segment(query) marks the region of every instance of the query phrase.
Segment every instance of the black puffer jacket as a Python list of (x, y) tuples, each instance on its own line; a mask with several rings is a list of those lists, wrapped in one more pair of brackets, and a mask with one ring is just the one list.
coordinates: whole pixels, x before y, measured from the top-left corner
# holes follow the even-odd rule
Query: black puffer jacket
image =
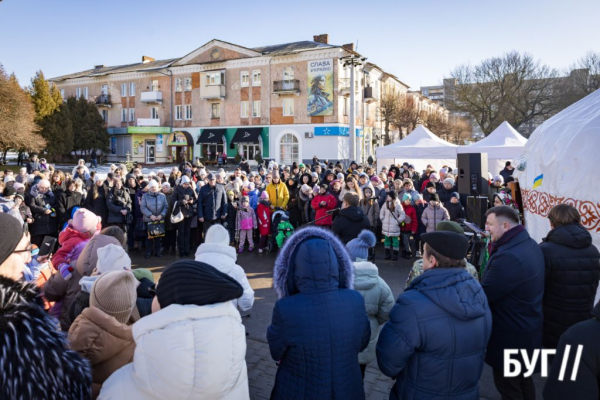
[(113, 187), (108, 193), (106, 200), (106, 205), (108, 209), (107, 224), (125, 224), (127, 218), (120, 212), (125, 209), (128, 213), (132, 213), (132, 201), (128, 191), (124, 187), (119, 190)]
[(544, 254), (545, 262), (545, 288), (543, 304), (544, 318), (544, 332), (543, 341), (544, 347), (556, 348), (560, 337), (568, 328), (577, 323), (588, 319), (592, 310), (596, 292), (600, 278), (600, 252), (592, 243), (592, 238), (590, 234), (583, 226), (574, 224), (559, 227), (550, 231), (540, 246)]
[(47, 206), (51, 209), (56, 209), (57, 205), (57, 198), (49, 192), (45, 194), (41, 194), (37, 192), (37, 188), (33, 188), (29, 200), (28, 204), (34, 218), (34, 223), (29, 225), (29, 229), (32, 235), (42, 235), (57, 234), (57, 219), (58, 221), (56, 210), (53, 217), (51, 214), (46, 214)]
[[(181, 185), (175, 187), (173, 194), (172, 201), (179, 207), (183, 214), (185, 218), (190, 218), (196, 214), (196, 209), (197, 197), (195, 192), (191, 186), (185, 188)], [(188, 200), (193, 200), (192, 204), (188, 203), (184, 204), (184, 200), (186, 199), (186, 195)]]
[(0, 390), (0, 399), (91, 399), (91, 370), (88, 362), (69, 348), (65, 334), (57, 331), (56, 320), (47, 314), (40, 305), (41, 299), (38, 290), (34, 285), (0, 276), (0, 331), (3, 332), (0, 342), (0, 352), (3, 366)]
[(58, 195), (58, 201), (57, 208), (59, 221), (59, 230), (62, 229), (63, 225), (68, 222), (71, 217), (72, 212), (74, 207), (79, 207), (83, 206), (84, 200), (83, 195), (78, 192), (73, 192), (67, 189), (67, 190), (63, 192)]
[(334, 221), (333, 220), (332, 230), (341, 240), (345, 244), (346, 244), (353, 239), (357, 238), (360, 232), (364, 229), (369, 229), (371, 225), (368, 218), (360, 207), (356, 206), (350, 206), (340, 211)]
[[(93, 186), (88, 192), (84, 203), (84, 207), (98, 216), (102, 218), (102, 223), (107, 224), (108, 211), (106, 202), (107, 198), (107, 187), (103, 185), (95, 190)], [(94, 190), (98, 191), (96, 196)]]

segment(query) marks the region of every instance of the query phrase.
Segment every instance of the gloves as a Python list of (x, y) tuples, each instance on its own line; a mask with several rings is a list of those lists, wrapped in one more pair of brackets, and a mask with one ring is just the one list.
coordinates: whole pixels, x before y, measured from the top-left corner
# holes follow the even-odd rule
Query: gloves
[(69, 280), (72, 276), (73, 268), (72, 266), (66, 263), (61, 263), (59, 266), (58, 270), (65, 280)]

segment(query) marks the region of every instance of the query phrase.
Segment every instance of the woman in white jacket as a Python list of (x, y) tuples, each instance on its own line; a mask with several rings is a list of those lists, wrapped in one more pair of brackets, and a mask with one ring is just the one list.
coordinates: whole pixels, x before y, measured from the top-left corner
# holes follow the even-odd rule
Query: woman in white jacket
[(392, 190), (387, 193), (386, 201), (380, 209), (380, 217), (382, 224), (382, 232), (384, 236), (385, 255), (385, 259), (397, 260), (399, 251), (399, 237), (401, 233), (401, 225), (405, 218), (405, 212), (400, 202), (397, 197), (397, 191)]
[(249, 399), (247, 371), (245, 359), (246, 349), (245, 329), (238, 311), (233, 306), (232, 300), (242, 295), (243, 289), (234, 279), (205, 263), (189, 260), (181, 260), (168, 267), (162, 275), (156, 289), (156, 296), (152, 305), (153, 313), (133, 324), (133, 335), (136, 345), (133, 362), (119, 369), (104, 383), (99, 399), (155, 400), (162, 399), (214, 399), (241, 400)]
[(234, 247), (229, 246), (230, 237), (228, 232), (221, 224), (216, 224), (208, 229), (205, 239), (205, 242), (198, 247), (195, 257), (196, 261), (207, 263), (236, 280), (242, 287), (244, 291), (243, 295), (238, 299), (231, 300), (241, 312), (249, 312), (253, 306), (254, 298), (254, 292), (250, 285), (244, 270), (241, 266), (236, 264), (237, 254)]
[(359, 363), (363, 378), (365, 373), (366, 366), (376, 358), (376, 346), (381, 327), (389, 320), (389, 313), (395, 302), (393, 294), (391, 290), (387, 284), (379, 275), (377, 266), (371, 262), (367, 261), (369, 248), (376, 246), (376, 237), (370, 230), (363, 230), (356, 239), (352, 240), (345, 246), (355, 267), (354, 275), (354, 289), (360, 292), (365, 302), (366, 310), (370, 325), (371, 335), (368, 347), (358, 355)]

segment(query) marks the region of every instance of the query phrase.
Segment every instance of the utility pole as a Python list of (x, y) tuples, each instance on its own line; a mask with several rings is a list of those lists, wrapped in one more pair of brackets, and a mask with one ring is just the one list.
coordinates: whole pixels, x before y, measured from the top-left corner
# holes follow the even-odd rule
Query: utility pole
[(346, 57), (342, 57), (344, 67), (349, 66), (351, 67), (350, 87), (350, 99), (349, 132), (349, 153), (350, 161), (356, 161), (356, 126), (355, 91), (355, 67), (362, 65), (362, 63), (366, 61), (366, 57), (360, 57), (355, 53)]

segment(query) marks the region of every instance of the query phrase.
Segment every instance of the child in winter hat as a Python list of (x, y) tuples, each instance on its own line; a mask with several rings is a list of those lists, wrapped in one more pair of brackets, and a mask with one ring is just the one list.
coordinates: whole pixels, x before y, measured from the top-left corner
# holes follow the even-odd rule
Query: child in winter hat
[(96, 308), (113, 317), (122, 324), (126, 324), (130, 318), (137, 299), (136, 289), (139, 283), (133, 274), (129, 271), (111, 271), (99, 276), (93, 285), (90, 295), (90, 307)]
[(353, 262), (358, 261), (366, 261), (368, 258), (368, 253), (369, 249), (375, 246), (376, 242), (376, 238), (374, 234), (370, 230), (366, 230), (366, 229), (361, 231), (357, 238), (352, 240), (346, 244), (346, 248), (350, 257)]

